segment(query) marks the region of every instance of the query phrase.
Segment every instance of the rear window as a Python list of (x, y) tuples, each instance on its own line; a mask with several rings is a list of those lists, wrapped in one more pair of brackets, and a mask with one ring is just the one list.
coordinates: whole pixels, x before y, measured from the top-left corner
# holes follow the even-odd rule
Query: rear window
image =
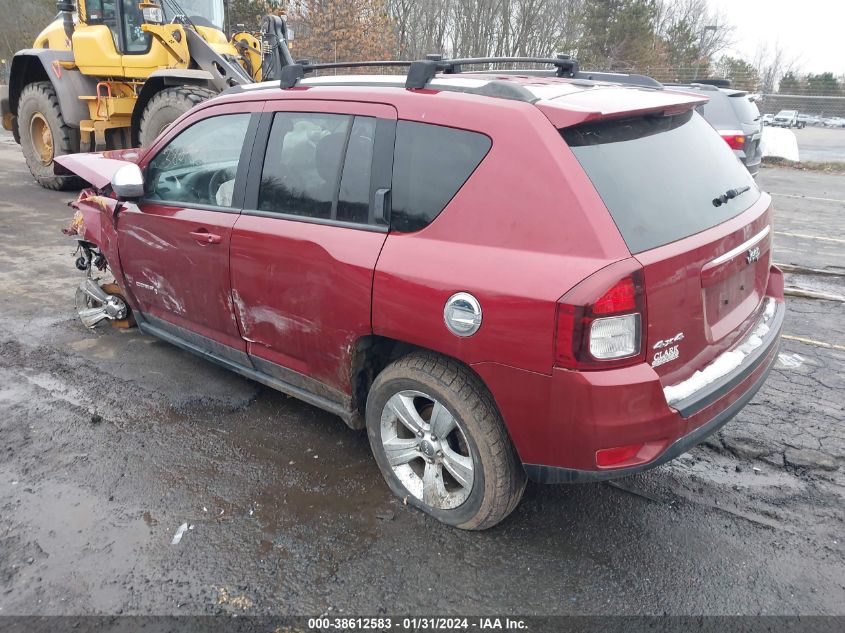
[(744, 123), (756, 123), (760, 118), (760, 113), (755, 103), (751, 102), (747, 94), (740, 94), (729, 96), (728, 101), (739, 119)]
[(703, 113), (707, 121), (717, 128), (737, 128), (737, 123), (738, 115), (731, 106), (729, 99), (723, 92), (708, 92), (701, 93), (710, 99), (703, 107)]
[[(720, 224), (749, 208), (761, 194), (752, 178), (724, 141), (698, 113), (688, 112), (674, 116), (643, 117), (564, 128), (561, 133), (604, 201), (630, 251), (636, 253), (670, 243)], [(727, 191), (749, 186), (749, 191), (719, 206), (714, 206), (713, 200)]]
[(479, 133), (435, 125), (404, 121), (399, 121), (397, 126), (394, 159), (391, 213), (391, 229), (403, 232), (411, 232), (423, 228), (436, 218), (463, 185), (489, 151), (491, 144), (489, 137)]

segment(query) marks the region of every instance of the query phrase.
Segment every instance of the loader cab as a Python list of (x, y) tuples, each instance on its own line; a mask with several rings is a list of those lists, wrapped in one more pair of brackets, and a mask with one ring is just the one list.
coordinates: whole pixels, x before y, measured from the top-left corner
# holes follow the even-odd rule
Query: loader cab
[(85, 0), (85, 21), (89, 26), (104, 25), (110, 30), (115, 46), (116, 51), (123, 55), (142, 54), (149, 52), (151, 45), (151, 36), (143, 31), (144, 18), (138, 0)]

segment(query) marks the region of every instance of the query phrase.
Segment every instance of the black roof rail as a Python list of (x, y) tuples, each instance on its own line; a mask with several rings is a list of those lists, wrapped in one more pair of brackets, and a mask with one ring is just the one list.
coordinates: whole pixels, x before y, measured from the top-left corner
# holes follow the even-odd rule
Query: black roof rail
[(300, 60), (296, 63), (283, 68), (281, 74), (281, 88), (292, 88), (307, 74), (318, 70), (349, 68), (386, 67), (408, 67), (404, 87), (411, 89), (423, 89), (440, 72), (447, 74), (457, 74), (463, 71), (464, 66), (500, 64), (533, 64), (554, 66), (554, 70), (526, 69), (481, 70), (476, 72), (488, 74), (523, 74), (543, 76), (552, 76), (626, 84), (660, 89), (664, 86), (654, 79), (644, 75), (586, 71), (580, 70), (578, 61), (565, 54), (558, 54), (554, 57), (532, 57), (528, 56), (506, 57), (484, 57), (444, 59), (440, 54), (428, 54), (424, 60), (404, 61), (375, 61), (341, 62), (311, 64), (306, 60)]
[(337, 62), (310, 64), (305, 60), (283, 67), (280, 78), (281, 88), (291, 88), (308, 73), (319, 70), (349, 68), (380, 67), (409, 67), (406, 82), (406, 88), (423, 88), (439, 72), (450, 74), (460, 73), (464, 65), (482, 65), (512, 63), (548, 64), (556, 67), (555, 74), (560, 77), (573, 77), (578, 71), (578, 62), (566, 55), (559, 55), (555, 57), (496, 57), (444, 59), (439, 55), (430, 54), (425, 60), (405, 61), (377, 61)]
[(285, 89), (294, 87), (299, 80), (305, 76), (305, 74), (319, 70), (347, 68), (382, 67), (406, 67), (410, 66), (415, 62), (394, 60), (378, 61), (338, 62), (311, 64), (304, 60), (299, 60), (298, 62), (282, 68), (281, 76), (281, 88)]

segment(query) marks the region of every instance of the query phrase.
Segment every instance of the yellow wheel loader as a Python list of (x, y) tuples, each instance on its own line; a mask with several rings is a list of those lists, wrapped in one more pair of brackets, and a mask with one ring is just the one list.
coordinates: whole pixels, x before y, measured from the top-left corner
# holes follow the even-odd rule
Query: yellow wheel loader
[(230, 87), (278, 77), (282, 67), (293, 63), (287, 43), (287, 29), (283, 18), (273, 15), (264, 16), (259, 34), (241, 32), (228, 39), (225, 33), (225, 0), (78, 0), (57, 2), (58, 16), (37, 37), (32, 48), (17, 52), (12, 61), (8, 86), (0, 86), (0, 112), (4, 129), (12, 131), (23, 152), (31, 173), (42, 186), (53, 189), (73, 188), (80, 183), (73, 177), (54, 174), (53, 157), (64, 154), (146, 146), (166, 127), (194, 105)]

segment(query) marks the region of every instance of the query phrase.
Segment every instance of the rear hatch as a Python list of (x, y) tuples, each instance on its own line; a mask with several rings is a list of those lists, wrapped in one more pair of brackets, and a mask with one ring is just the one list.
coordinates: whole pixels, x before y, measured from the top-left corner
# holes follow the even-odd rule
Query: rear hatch
[(654, 115), (584, 124), (560, 130), (563, 136), (604, 201), (628, 247), (644, 268), (646, 303), (646, 327), (642, 330), (647, 357), (665, 386), (686, 379), (739, 341), (759, 316), (768, 281), (771, 246), (771, 197), (761, 193), (751, 176), (712, 127), (695, 111), (666, 116)]

